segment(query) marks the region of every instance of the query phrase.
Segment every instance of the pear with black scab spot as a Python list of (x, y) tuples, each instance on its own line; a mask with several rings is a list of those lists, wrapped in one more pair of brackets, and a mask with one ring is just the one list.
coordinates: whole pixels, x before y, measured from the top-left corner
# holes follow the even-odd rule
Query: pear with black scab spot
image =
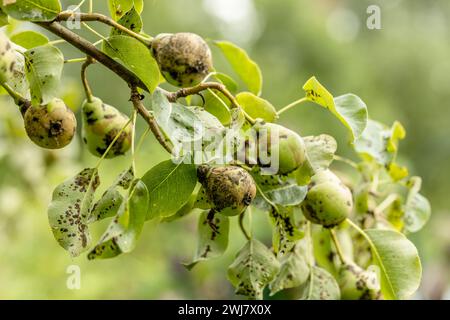
[(198, 35), (191, 33), (176, 33), (174, 34), (162, 34), (157, 36), (152, 42), (151, 47), (152, 53), (158, 64), (163, 77), (172, 85), (180, 87), (186, 87), (193, 86), (201, 82), (209, 73), (213, 68), (211, 51), (206, 42)]
[(347, 218), (350, 214), (352, 210), (353, 204), (352, 194), (348, 187), (346, 187), (334, 173), (329, 170), (323, 170), (314, 175), (311, 180), (306, 198), (302, 203), (302, 210), (305, 217), (312, 222), (330, 228), (336, 226)]
[(241, 214), (250, 204), (256, 196), (256, 186), (254, 181), (250, 174), (245, 170), (237, 166), (215, 167), (211, 167), (207, 165), (200, 165), (197, 170), (199, 181), (202, 185), (209, 200), (213, 205), (213, 210), (227, 216), (233, 216)]
[(4, 83), (9, 81), (13, 76), (14, 71), (14, 67), (16, 63), (17, 57), (14, 49), (9, 39), (2, 33), (0, 33), (0, 83)]
[(29, 137), (34, 143), (43, 148), (50, 149), (59, 149), (68, 145), (72, 140), (76, 131), (77, 122), (74, 114), (65, 104), (61, 99), (55, 98), (46, 105), (36, 106), (30, 106), (26, 111), (24, 117), (25, 129)]
[[(87, 146), (89, 151), (94, 155), (100, 157), (105, 153), (112, 142), (129, 120), (129, 118), (115, 108), (106, 104), (100, 98), (92, 97), (91, 101), (87, 100), (82, 104), (82, 121), (83, 125), (82, 132), (83, 141)], [(106, 156), (106, 158), (112, 158), (126, 153), (131, 148), (131, 125), (128, 125), (122, 132)]]

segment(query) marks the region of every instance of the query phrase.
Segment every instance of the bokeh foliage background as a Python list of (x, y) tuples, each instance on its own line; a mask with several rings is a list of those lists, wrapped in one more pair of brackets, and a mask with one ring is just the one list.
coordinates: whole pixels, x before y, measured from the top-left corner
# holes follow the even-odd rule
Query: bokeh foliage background
[[(352, 92), (360, 96), (367, 104), (371, 118), (390, 124), (398, 119), (407, 129), (407, 137), (400, 145), (400, 160), (411, 168), (411, 174), (423, 177), (423, 194), (429, 198), (433, 210), (432, 217), (425, 229), (411, 237), (420, 251), (424, 268), (423, 286), (414, 298), (450, 298), (450, 196), (450, 141), (449, 137), (450, 96), (450, 2), (445, 0), (351, 0), (279, 0), (145, 0), (144, 21), (145, 31), (152, 35), (164, 32), (194, 31), (208, 39), (225, 39), (233, 41), (245, 48), (260, 65), (264, 75), (263, 96), (279, 108), (302, 96), (301, 85), (313, 74), (335, 95)], [(0, 97), (0, 298), (69, 298), (163, 299), (168, 298), (234, 298), (233, 289), (226, 279), (226, 270), (236, 252), (245, 241), (234, 225), (229, 249), (224, 257), (196, 266), (190, 273), (180, 264), (191, 259), (196, 247), (196, 216), (191, 216), (171, 224), (148, 223), (137, 248), (133, 253), (110, 260), (88, 262), (85, 256), (73, 260), (56, 242), (48, 226), (46, 211), (54, 186), (84, 167), (95, 164), (96, 160), (81, 148), (80, 139), (63, 151), (49, 152), (38, 149), (26, 137), (19, 112), (8, 97)], [(305, 104), (281, 116), (280, 122), (304, 135), (327, 133), (335, 136), (339, 144), (338, 153), (352, 158), (356, 157), (348, 146), (345, 129), (322, 109)], [(88, 71), (95, 94), (125, 112), (130, 113), (129, 91), (126, 85), (101, 66), (95, 66)], [(60, 94), (75, 111), (81, 104), (83, 98), (78, 65), (66, 65)], [(168, 157), (161, 147), (148, 138), (138, 160), (138, 174), (142, 174), (149, 168)], [(114, 176), (130, 164), (128, 156), (106, 162), (99, 171), (105, 186)], [(367, 7), (373, 3), (381, 8), (382, 30), (370, 30), (366, 27)], [(81, 290), (68, 290), (66, 269), (71, 265), (80, 265), (82, 275)], [(271, 237), (267, 216), (255, 215), (255, 236), (269, 244)], [(77, 58), (83, 55), (63, 43), (61, 47), (67, 58)], [(230, 71), (223, 60), (216, 54), (215, 66), (219, 70)], [(107, 12), (106, 1), (94, 1), (96, 11)], [(101, 34), (108, 34), (107, 28), (96, 24)], [(94, 236), (101, 236), (103, 225), (94, 230)], [(81, 32), (92, 41), (99, 40), (90, 33)], [(62, 1), (65, 7), (78, 1)], [(143, 132), (144, 124), (139, 122), (139, 132)], [(17, 28), (31, 28), (27, 23)], [(335, 166), (341, 171), (348, 168)]]

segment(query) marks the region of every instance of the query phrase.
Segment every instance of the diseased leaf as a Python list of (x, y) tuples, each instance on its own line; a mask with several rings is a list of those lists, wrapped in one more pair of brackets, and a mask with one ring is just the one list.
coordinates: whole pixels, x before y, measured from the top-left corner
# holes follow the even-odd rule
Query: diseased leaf
[(307, 155), (312, 167), (316, 172), (320, 170), (324, 170), (328, 168), (333, 160), (335, 153), (337, 149), (337, 143), (335, 139), (331, 136), (324, 134), (317, 136), (308, 136), (303, 138), (307, 151)]
[(311, 101), (329, 110), (334, 115), (347, 127), (351, 134), (351, 142), (354, 142), (362, 133), (367, 125), (368, 117), (367, 107), (363, 101), (357, 96), (353, 94), (347, 94), (334, 98), (332, 94), (324, 87), (319, 83), (315, 77), (312, 77), (304, 84), (303, 89), (306, 93), (306, 97)]
[(310, 272), (310, 267), (307, 260), (306, 253), (308, 249), (305, 245), (306, 241), (300, 241), (295, 248), (282, 257), (280, 261), (281, 263), (281, 267), (279, 272), (277, 276), (274, 280), (270, 285), (271, 293), (269, 294), (273, 295), (279, 291), (286, 289), (297, 287), (305, 283), (309, 276)]
[(301, 290), (302, 296), (301, 300), (340, 300), (340, 290), (338, 285), (336, 281), (332, 275), (325, 270), (314, 265), (311, 269), (309, 280), (302, 286)]
[(174, 163), (170, 160), (162, 162), (151, 169), (142, 177), (142, 181), (145, 183), (150, 194), (149, 208), (147, 214), (147, 220), (158, 217), (168, 217), (176, 213), (189, 199), (197, 183), (196, 169), (194, 165), (181, 163)]
[(64, 63), (64, 57), (59, 49), (50, 45), (44, 45), (29, 50), (24, 53), (25, 59), (25, 69), (27, 78), (30, 85), (32, 103), (38, 105), (45, 105), (57, 95)]
[[(137, 12), (135, 7), (133, 7), (123, 15), (118, 21), (118, 23), (138, 34), (141, 32), (143, 26), (143, 22), (141, 17), (139, 13)], [(124, 32), (119, 30), (116, 28), (112, 28), (111, 31), (110, 36), (121, 35), (128, 36)]]
[(15, 34), (11, 36), (10, 40), (16, 44), (26, 49), (31, 49), (39, 46), (46, 45), (49, 41), (49, 39), (44, 35), (40, 33), (33, 31), (29, 30), (27, 31), (23, 31)]
[(131, 168), (127, 170), (120, 173), (115, 182), (104, 192), (102, 196), (94, 205), (91, 211), (91, 214), (89, 219), (89, 223), (101, 220), (106, 218), (115, 216), (118, 212), (122, 204), (126, 200), (123, 195), (119, 192), (118, 187), (122, 187), (125, 190), (129, 188), (131, 183), (134, 179), (134, 174)]
[(228, 245), (229, 225), (229, 217), (219, 214), (211, 214), (209, 211), (205, 211), (200, 214), (198, 224), (198, 242), (196, 255), (191, 263), (184, 265), (188, 270), (192, 269), (198, 262), (207, 260), (221, 256), (226, 250)]
[(419, 193), (421, 186), (422, 181), (420, 177), (411, 177), (408, 183), (409, 190), (405, 206), (404, 207), (404, 219), (405, 229), (410, 232), (416, 232), (422, 229), (429, 219), (431, 214), (431, 207), (429, 202), (424, 196)]
[(244, 110), (248, 114), (254, 119), (260, 118), (268, 122), (275, 122), (278, 117), (276, 110), (272, 104), (268, 101), (257, 96), (252, 93), (248, 92), (240, 92), (236, 97), (239, 104)]
[(142, 43), (134, 38), (122, 35), (117, 35), (110, 37), (104, 46), (104, 52), (111, 57), (118, 59), (144, 83), (148, 90), (151, 94), (159, 84), (159, 68), (155, 60), (152, 56), (149, 49)]
[(390, 230), (369, 229), (364, 231), (370, 241), (373, 262), (380, 268), (381, 284), (381, 290), (385, 299), (407, 299), (417, 290), (420, 284), (422, 270), (420, 261), (416, 247), (402, 234), (396, 231)]
[(281, 257), (291, 250), (294, 246), (296, 242), (304, 237), (304, 231), (299, 229), (295, 220), (294, 215), (294, 207), (287, 207), (277, 206), (277, 208), (272, 207), (269, 212), (270, 218), (273, 225), (273, 240), (272, 240), (274, 252), (276, 253), (278, 257)]
[(108, 5), (110, 13), (112, 18), (117, 21), (118, 20), (122, 17), (134, 7), (138, 14), (142, 13), (143, 9), (144, 1), (142, 0), (108, 0)]
[(103, 259), (112, 258), (123, 253), (129, 253), (134, 249), (143, 227), (148, 207), (149, 195), (148, 191), (144, 183), (140, 180), (135, 180), (134, 184), (129, 191), (128, 197), (121, 205), (118, 213), (108, 227), (106, 231), (102, 236), (99, 242), (88, 255), (88, 259)]
[(279, 271), (280, 267), (280, 263), (276, 259), (272, 252), (262, 243), (255, 239), (250, 239), (238, 253), (235, 260), (228, 268), (228, 278), (236, 290), (236, 294), (244, 295), (251, 299), (262, 299), (263, 295), (263, 290), (274, 278)]
[(51, 21), (55, 19), (57, 15), (61, 12), (62, 8), (59, 0), (15, 0), (13, 1), (1, 1), (2, 6), (2, 10), (15, 19), (19, 20), (32, 21)]
[(241, 78), (246, 85), (250, 92), (256, 95), (260, 95), (262, 88), (262, 75), (261, 71), (259, 67), (248, 55), (245, 51), (232, 43), (227, 41), (216, 41), (215, 44), (217, 45), (228, 61), (236, 74)]
[(77, 256), (88, 248), (91, 239), (87, 224), (91, 206), (94, 196), (95, 191), (100, 183), (97, 170), (95, 169), (85, 169), (74, 177), (69, 179), (62, 183), (54, 190), (52, 200), (49, 206), (48, 211), (49, 223), (55, 238), (62, 247), (68, 251), (73, 257)]

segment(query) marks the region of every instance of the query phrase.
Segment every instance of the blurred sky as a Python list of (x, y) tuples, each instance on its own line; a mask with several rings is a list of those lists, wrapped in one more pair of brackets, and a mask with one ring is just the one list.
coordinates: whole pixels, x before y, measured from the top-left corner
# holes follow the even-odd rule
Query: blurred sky
[[(441, 296), (435, 292), (445, 288), (450, 261), (450, 167), (448, 163), (450, 156), (449, 122), (450, 118), (450, 2), (445, 0), (387, 0), (383, 1), (293, 0), (146, 0), (143, 18), (146, 33), (152, 34), (187, 31), (197, 33), (208, 39), (225, 39), (233, 41), (245, 48), (261, 68), (264, 76), (263, 96), (279, 108), (302, 96), (301, 86), (313, 74), (335, 95), (351, 92), (360, 96), (368, 105), (370, 118), (389, 124), (398, 119), (407, 129), (407, 138), (400, 144), (400, 161), (410, 167), (411, 174), (423, 176), (423, 194), (430, 199), (433, 211), (432, 219), (424, 230), (412, 236), (420, 251), (425, 269), (425, 285), (417, 297)], [(66, 150), (56, 153), (42, 152), (28, 142), (24, 134), (19, 114), (7, 98), (0, 98), (0, 135), (0, 298), (234, 298), (233, 290), (226, 280), (226, 269), (243, 240), (240, 233), (233, 237), (225, 257), (198, 266), (190, 273), (179, 264), (190, 259), (195, 249), (195, 217), (184, 219), (171, 226), (149, 223), (136, 251), (113, 260), (88, 262), (84, 256), (73, 260), (56, 244), (47, 224), (46, 209), (53, 187), (85, 165), (93, 165), (96, 161), (79, 147), (79, 141)], [(338, 154), (356, 159), (348, 145), (345, 129), (323, 109), (305, 104), (283, 115), (279, 122), (305, 135), (327, 133), (337, 137), (339, 145)], [(126, 85), (101, 66), (95, 66), (88, 72), (94, 92), (105, 101), (129, 112), (129, 93)], [(72, 108), (78, 108), (82, 99), (78, 65), (69, 65), (65, 70), (61, 93)], [(139, 174), (167, 157), (160, 146), (148, 140), (138, 160)], [(66, 267), (72, 264), (80, 265), (83, 274), (81, 290), (70, 291), (66, 287)], [(129, 158), (110, 160), (102, 169), (105, 185), (117, 173), (127, 166)], [(368, 5), (377, 5), (381, 10), (381, 30), (369, 30), (366, 25)], [(266, 217), (256, 216), (257, 236), (270, 242), (270, 231)], [(227, 72), (231, 70), (213, 47), (216, 69)], [(81, 57), (80, 53), (66, 45), (61, 45), (67, 59)], [(95, 9), (106, 13), (106, 1), (95, 1)], [(83, 35), (95, 42), (97, 37), (83, 31)], [(98, 30), (104, 35), (108, 34), (107, 28), (99, 26)], [(93, 234), (100, 236), (103, 224)], [(63, 1), (65, 6), (77, 1)]]

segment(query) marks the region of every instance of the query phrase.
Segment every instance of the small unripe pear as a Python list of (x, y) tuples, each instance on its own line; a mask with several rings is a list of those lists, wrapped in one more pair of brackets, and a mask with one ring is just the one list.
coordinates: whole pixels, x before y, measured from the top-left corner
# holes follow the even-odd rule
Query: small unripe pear
[[(109, 146), (129, 120), (127, 116), (123, 114), (115, 108), (102, 102), (99, 98), (93, 98), (90, 103), (87, 99), (82, 106), (82, 113), (83, 127), (82, 134), (84, 143), (87, 145), (89, 151), (94, 155), (100, 157), (104, 154)], [(126, 153), (131, 148), (131, 125), (128, 125), (122, 132), (106, 156), (106, 158), (112, 158)]]
[(213, 206), (215, 211), (228, 216), (232, 216), (241, 214), (253, 200), (256, 195), (256, 186), (254, 181), (250, 174), (245, 170), (237, 166), (217, 167), (212, 167), (205, 165), (198, 167), (197, 174), (200, 182), (205, 190), (205, 192)]
[[(334, 181), (334, 178), (328, 179), (333, 176), (329, 174), (327, 179), (321, 180), (317, 177), (313, 177), (311, 185), (306, 197), (302, 204), (302, 211), (307, 219), (314, 223), (322, 225), (325, 227), (332, 227), (337, 225), (346, 219), (351, 213), (353, 205), (352, 193), (343, 183)], [(317, 184), (317, 179), (320, 182)], [(324, 176), (319, 177), (323, 178)]]
[(45, 106), (30, 106), (25, 113), (24, 117), (25, 129), (30, 139), (39, 146), (48, 149), (59, 149), (64, 147), (70, 143), (75, 134), (77, 122), (74, 114), (65, 104), (61, 99), (55, 98)]
[(326, 182), (328, 182), (340, 184), (342, 183), (340, 179), (331, 170), (327, 169), (325, 170), (321, 170), (314, 174), (311, 178), (311, 186), (319, 184)]
[(0, 33), (0, 84), (9, 81), (13, 76), (14, 68), (17, 59), (15, 51), (12, 46), (12, 44), (8, 38), (2, 33)]
[(341, 299), (346, 300), (373, 300), (380, 299), (381, 294), (375, 272), (366, 271), (354, 263), (348, 263), (343, 265), (342, 265), (339, 271), (337, 279), (341, 292)]
[[(264, 162), (273, 157), (273, 152), (278, 151), (278, 157), (279, 167), (277, 173), (280, 174), (287, 174), (301, 167), (306, 162), (306, 148), (303, 139), (295, 132), (280, 125), (271, 123), (259, 122), (254, 126), (257, 132), (258, 150), (258, 160), (264, 164), (262, 165), (267, 167), (275, 165), (271, 162), (268, 164)], [(268, 159), (262, 159), (267, 156)], [(277, 146), (273, 144), (277, 142)], [(265, 154), (263, 157), (263, 150)]]
[(191, 33), (178, 33), (174, 34), (164, 34), (156, 37), (152, 42), (152, 52), (160, 68), (162, 74), (167, 81), (174, 86), (183, 87), (193, 86), (201, 82), (209, 73), (213, 69), (211, 52), (206, 42), (198, 35)]

